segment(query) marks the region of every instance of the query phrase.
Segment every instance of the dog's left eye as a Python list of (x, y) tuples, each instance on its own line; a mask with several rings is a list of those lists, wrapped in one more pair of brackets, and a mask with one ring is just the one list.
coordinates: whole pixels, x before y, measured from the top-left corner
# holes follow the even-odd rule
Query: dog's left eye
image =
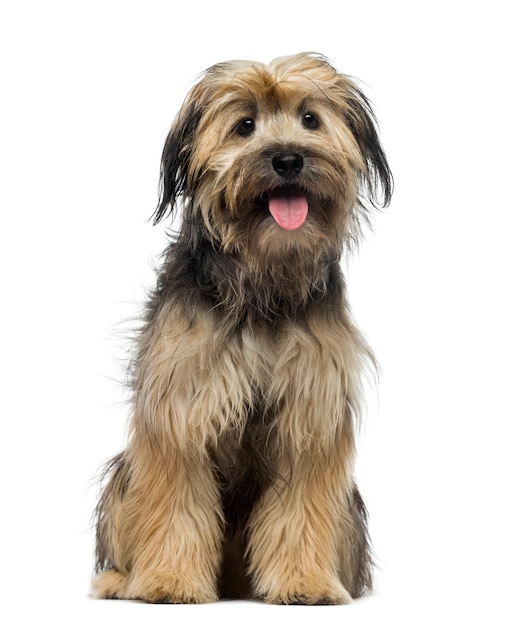
[(250, 118), (245, 118), (239, 122), (235, 129), (238, 134), (245, 137), (250, 135), (254, 132), (255, 128), (255, 123), (254, 119)]
[(305, 128), (312, 130), (314, 130), (320, 127), (320, 122), (316, 115), (310, 112), (303, 113), (302, 122)]

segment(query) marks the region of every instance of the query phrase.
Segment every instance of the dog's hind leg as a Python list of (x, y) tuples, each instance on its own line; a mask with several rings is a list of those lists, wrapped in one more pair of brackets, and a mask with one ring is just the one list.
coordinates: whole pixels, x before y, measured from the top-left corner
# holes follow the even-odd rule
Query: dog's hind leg
[(372, 572), (374, 565), (371, 544), (368, 531), (368, 515), (362, 498), (357, 487), (354, 485), (346, 495), (344, 503), (342, 518), (342, 526), (338, 546), (340, 558), (340, 577), (343, 583), (354, 598), (358, 597), (372, 590)]
[(124, 596), (124, 591), (127, 585), (127, 576), (115, 568), (111, 568), (98, 574), (92, 582), (92, 593), (94, 597), (98, 598), (113, 599), (117, 599)]

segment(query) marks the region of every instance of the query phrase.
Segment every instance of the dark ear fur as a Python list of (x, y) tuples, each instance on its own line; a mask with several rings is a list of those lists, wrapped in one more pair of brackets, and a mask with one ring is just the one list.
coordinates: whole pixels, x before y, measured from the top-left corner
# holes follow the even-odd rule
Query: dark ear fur
[(159, 188), (159, 203), (153, 216), (155, 225), (166, 215), (174, 212), (176, 200), (189, 190), (189, 170), (195, 134), (202, 114), (202, 109), (197, 99), (189, 96), (175, 120), (167, 137), (162, 155)]
[(351, 85), (347, 99), (348, 108), (347, 121), (359, 145), (365, 161), (366, 173), (363, 177), (365, 185), (365, 189), (360, 200), (361, 207), (366, 208), (364, 200), (375, 207), (385, 207), (389, 205), (393, 190), (393, 177), (384, 152), (379, 140), (377, 128), (377, 122), (370, 102), (358, 87)]

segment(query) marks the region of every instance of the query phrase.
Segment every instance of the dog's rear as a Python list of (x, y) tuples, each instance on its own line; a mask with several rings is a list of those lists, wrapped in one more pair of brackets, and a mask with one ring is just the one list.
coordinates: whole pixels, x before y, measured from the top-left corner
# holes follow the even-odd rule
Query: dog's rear
[(190, 93), (172, 127), (163, 152), (161, 200), (155, 216), (157, 222), (178, 204), (182, 209), (180, 232), (168, 247), (137, 343), (133, 371), (133, 411), (128, 448), (107, 469), (107, 484), (98, 506), (96, 596), (101, 597), (138, 598), (153, 602), (209, 602), (221, 597), (260, 597), (275, 603), (342, 603), (370, 589), (372, 565), (365, 508), (353, 478), (356, 421), (360, 414), (363, 375), (374, 359), (352, 322), (340, 267), (341, 250), (359, 239), (360, 229), (380, 191), (385, 205), (391, 196), (391, 175), (379, 141), (370, 105), (355, 84), (318, 55), (304, 54), (275, 60), (270, 66), (235, 61), (212, 67)]

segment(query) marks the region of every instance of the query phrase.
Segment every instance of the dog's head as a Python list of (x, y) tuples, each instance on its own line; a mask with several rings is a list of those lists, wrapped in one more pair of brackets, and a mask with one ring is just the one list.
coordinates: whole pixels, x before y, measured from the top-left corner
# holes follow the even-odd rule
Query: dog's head
[(367, 217), (370, 207), (389, 204), (392, 188), (392, 177), (378, 137), (374, 116), (369, 102), (352, 80), (340, 73), (322, 56), (305, 53), (277, 59), (268, 65), (242, 61), (233, 61), (212, 66), (190, 92), (174, 122), (165, 144), (162, 161), (160, 202), (154, 215), (155, 223), (177, 206), (181, 206), (186, 220), (203, 226), (225, 251), (242, 252), (254, 248), (257, 255), (268, 255), (295, 247), (313, 249), (325, 242), (337, 248), (346, 240), (358, 238), (360, 223)]

